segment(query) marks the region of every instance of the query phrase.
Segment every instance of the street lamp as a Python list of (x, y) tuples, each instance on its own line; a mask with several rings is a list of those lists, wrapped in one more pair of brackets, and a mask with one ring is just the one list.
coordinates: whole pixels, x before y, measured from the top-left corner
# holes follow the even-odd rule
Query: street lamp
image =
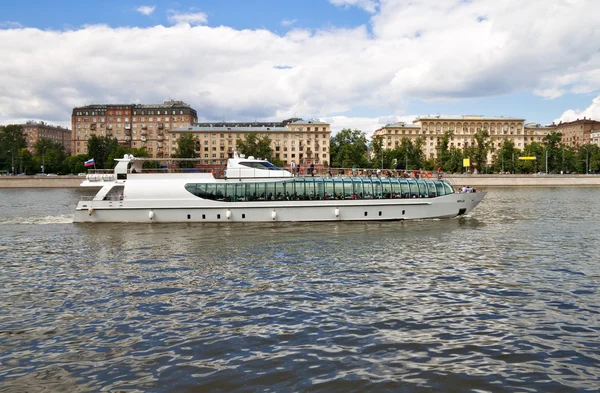
[(42, 173), (45, 173), (45, 152), (46, 146), (43, 147), (42, 156), (42, 165), (41, 170), (42, 168)]
[(587, 147), (585, 148), (586, 152), (586, 175), (590, 174), (589, 173), (589, 151)]
[(14, 175), (14, 154), (12, 150), (7, 151), (11, 153), (11, 166), (12, 168), (11, 175)]

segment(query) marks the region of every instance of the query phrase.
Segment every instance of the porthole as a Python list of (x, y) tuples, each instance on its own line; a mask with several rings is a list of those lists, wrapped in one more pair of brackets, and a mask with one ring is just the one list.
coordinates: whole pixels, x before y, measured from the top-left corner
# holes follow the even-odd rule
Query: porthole
[(205, 214), (202, 214), (202, 219), (205, 219), (206, 218)]
[(368, 214), (368, 212), (364, 212), (364, 213), (365, 218)]
[(188, 221), (190, 218), (191, 220), (191, 216), (189, 213), (187, 216)]
[(217, 219), (220, 219), (221, 217), (221, 215), (219, 214), (217, 214)]
[(242, 214), (242, 219), (245, 219), (245, 214)]

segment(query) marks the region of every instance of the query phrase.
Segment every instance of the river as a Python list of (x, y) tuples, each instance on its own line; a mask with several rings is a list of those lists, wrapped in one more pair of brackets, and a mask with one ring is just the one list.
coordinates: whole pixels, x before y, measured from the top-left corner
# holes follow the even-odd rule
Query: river
[(600, 384), (600, 188), (490, 188), (488, 196), (469, 216), (452, 219), (378, 223), (158, 224), (72, 224), (72, 213), (81, 191), (74, 189), (0, 189), (0, 392), (298, 392), (596, 392)]

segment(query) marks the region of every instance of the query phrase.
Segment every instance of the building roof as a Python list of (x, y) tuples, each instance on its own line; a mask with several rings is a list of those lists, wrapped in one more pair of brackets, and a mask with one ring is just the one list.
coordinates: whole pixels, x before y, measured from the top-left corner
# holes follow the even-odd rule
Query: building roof
[(542, 125), (539, 123), (527, 123), (523, 126), (526, 128), (540, 128), (545, 129), (543, 128), (549, 129), (553, 129), (557, 127), (554, 125)]
[(325, 125), (329, 125), (329, 123), (323, 122), (317, 119), (310, 119), (308, 120), (298, 119), (296, 120), (291, 122), (290, 124), (298, 125), (315, 124)]
[(183, 101), (175, 100), (164, 101), (162, 104), (137, 104), (133, 103), (129, 104), (92, 104), (83, 106), (75, 107), (74, 110), (89, 109), (110, 109), (108, 108), (116, 109), (139, 108), (145, 109), (146, 108), (181, 108), (179, 107), (191, 108), (191, 106)]
[(246, 132), (250, 131), (259, 132), (288, 132), (290, 131), (287, 127), (283, 126), (275, 126), (271, 127), (263, 126), (225, 126), (219, 125), (209, 126), (205, 126), (201, 123), (203, 125), (198, 125), (178, 128), (170, 130), (169, 132), (186, 132), (190, 131), (195, 132)]
[(420, 126), (412, 124), (407, 124), (404, 122), (398, 122), (394, 123), (388, 124), (380, 128), (420, 128)]
[(526, 119), (520, 118), (509, 117), (501, 116), (494, 116), (472, 115), (425, 115), (417, 118), (416, 121), (420, 121), (425, 120), (429, 121), (434, 120), (443, 120), (466, 121), (503, 121), (523, 121)]

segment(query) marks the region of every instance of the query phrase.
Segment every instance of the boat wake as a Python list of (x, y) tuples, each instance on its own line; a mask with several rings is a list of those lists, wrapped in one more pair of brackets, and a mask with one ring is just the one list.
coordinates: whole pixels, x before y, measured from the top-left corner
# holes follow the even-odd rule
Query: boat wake
[(60, 224), (69, 224), (73, 223), (74, 214), (63, 214), (65, 215), (45, 216), (24, 216), (6, 217), (0, 218), (0, 225), (37, 225)]

